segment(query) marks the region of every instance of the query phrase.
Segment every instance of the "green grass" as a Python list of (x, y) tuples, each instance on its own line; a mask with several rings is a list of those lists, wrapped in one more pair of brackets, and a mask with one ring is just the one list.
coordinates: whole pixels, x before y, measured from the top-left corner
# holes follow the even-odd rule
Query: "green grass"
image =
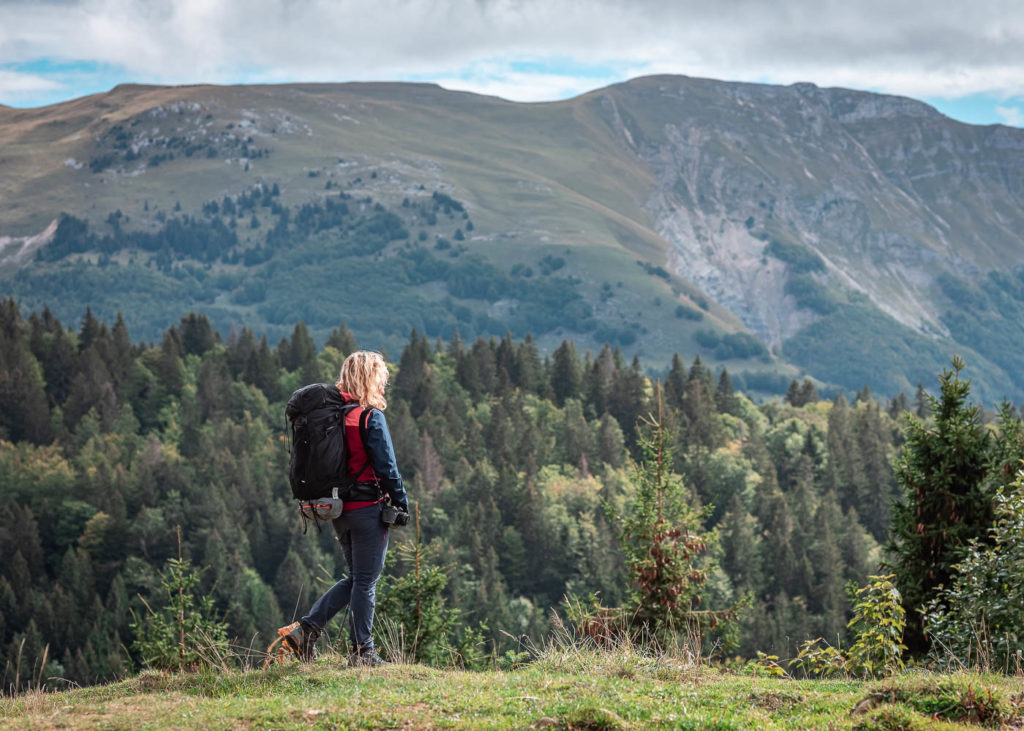
[(315, 728), (374, 728), (749, 729), (1024, 728), (1020, 679), (973, 675), (942, 676), (910, 674), (890, 681), (807, 680), (739, 675), (685, 663), (592, 653), (564, 653), (515, 670), (478, 672), (400, 665), (374, 669), (349, 669), (335, 656), (323, 658), (312, 666), (284, 665), (265, 670), (168, 674), (149, 672), (114, 684), (55, 693), (34, 693), (0, 702), (0, 726), (7, 728), (276, 728), (297, 726)]

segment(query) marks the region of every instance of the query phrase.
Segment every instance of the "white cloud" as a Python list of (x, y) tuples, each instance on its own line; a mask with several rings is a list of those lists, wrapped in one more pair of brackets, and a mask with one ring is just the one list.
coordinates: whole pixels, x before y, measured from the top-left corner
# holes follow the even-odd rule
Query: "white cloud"
[[(524, 100), (552, 98), (642, 73), (661, 72), (726, 79), (788, 83), (801, 80), (919, 96), (955, 97), (978, 92), (1010, 96), (1024, 93), (1024, 6), (1015, 0), (934, 0), (927, 3), (909, 0), (799, 0), (707, 2), (703, 0), (265, 0), (49, 0), (0, 0), (0, 65), (42, 58), (85, 60), (122, 67), (139, 81), (172, 82), (267, 80), (346, 80), (430, 78), (452, 86)], [(479, 66), (501, 58), (546, 60), (536, 73), (500, 63), (488, 74), (479, 73)], [(581, 76), (558, 67), (568, 62), (614, 70)]]
[(19, 97), (60, 89), (62, 85), (55, 81), (37, 74), (22, 73), (0, 69), (0, 102), (9, 101), (17, 101)]
[(490, 76), (447, 77), (443, 75), (436, 77), (434, 81), (447, 89), (496, 96), (506, 99), (522, 102), (548, 101), (568, 98), (616, 82), (619, 78), (606, 78), (602, 79), (591, 77), (582, 78), (573, 76), (540, 73), (509, 72)]
[(1010, 126), (1020, 127), (1024, 127), (1024, 110), (1018, 107), (1012, 107), (996, 106), (995, 110), (1004, 123)]

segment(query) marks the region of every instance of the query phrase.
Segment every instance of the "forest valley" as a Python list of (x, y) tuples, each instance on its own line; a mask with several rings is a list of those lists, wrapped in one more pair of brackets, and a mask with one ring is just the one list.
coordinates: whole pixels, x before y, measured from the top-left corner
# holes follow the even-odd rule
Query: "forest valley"
[[(643, 599), (635, 568), (649, 553), (639, 539), (667, 542), (686, 555), (685, 589), (664, 595), (730, 621), (705, 624), (704, 652), (723, 658), (769, 653), (791, 659), (802, 642), (821, 636), (833, 647), (848, 647), (858, 588), (887, 563), (904, 600), (909, 652), (923, 658), (928, 646), (918, 610), (955, 578), (954, 562), (1000, 543), (991, 531), (998, 501), (1011, 493), (1024, 448), (1020, 419), (1009, 404), (993, 415), (971, 405), (960, 361), (940, 377), (941, 395), (878, 401), (866, 388), (853, 399), (820, 400), (811, 381), (794, 382), (786, 397), (757, 404), (733, 389), (728, 372), (676, 358), (659, 378), (610, 347), (580, 355), (569, 341), (545, 357), (531, 338), (432, 342), (414, 331), (393, 369), (386, 415), (418, 524), (395, 530), (378, 596), (377, 632), (411, 627), (415, 660), (472, 666), (519, 656), (544, 640), (555, 612), (582, 621)], [(42, 686), (104, 682), (155, 663), (159, 614), (169, 606), (167, 586), (189, 585), (189, 611), (206, 617), (217, 640), (254, 664), (275, 632), (340, 575), (342, 560), (331, 531), (303, 531), (286, 479), (289, 443), (283, 405), (292, 390), (311, 382), (334, 382), (342, 359), (357, 343), (342, 323), (318, 351), (304, 323), (274, 346), (245, 328), (222, 339), (203, 315), (193, 313), (165, 331), (159, 344), (133, 342), (122, 319), (109, 326), (87, 311), (76, 332), (45, 311), (26, 316), (9, 299), (0, 303), (0, 635), (6, 692), (42, 678)], [(655, 492), (666, 531), (640, 525)], [(328, 631), (342, 643), (341, 614)]]

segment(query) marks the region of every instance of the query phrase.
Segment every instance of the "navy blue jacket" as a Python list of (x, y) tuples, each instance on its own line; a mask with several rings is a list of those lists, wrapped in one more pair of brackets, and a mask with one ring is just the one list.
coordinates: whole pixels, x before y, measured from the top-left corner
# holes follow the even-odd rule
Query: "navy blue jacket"
[(402, 478), (399, 472), (390, 435), (384, 414), (378, 409), (374, 408), (370, 412), (367, 419), (364, 444), (370, 464), (379, 481), (389, 496), (393, 505), (408, 511), (408, 501)]

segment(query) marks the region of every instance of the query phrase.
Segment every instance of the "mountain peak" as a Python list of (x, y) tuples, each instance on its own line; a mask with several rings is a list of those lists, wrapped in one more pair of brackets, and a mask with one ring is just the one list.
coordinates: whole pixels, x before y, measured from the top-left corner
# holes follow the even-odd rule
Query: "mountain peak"
[(853, 90), (839, 87), (820, 88), (813, 84), (802, 82), (790, 87), (804, 98), (816, 101), (828, 109), (830, 115), (841, 123), (894, 119), (903, 117), (940, 119), (945, 117), (937, 109), (925, 103), (911, 98), (874, 92)]
[[(347, 303), (301, 310), (280, 304), (275, 281), (317, 251), (341, 267), (365, 267), (366, 276), (412, 276), (415, 256), (432, 263), (414, 286), (394, 290), (394, 315), (386, 324), (363, 312), (361, 337), (392, 338), (414, 326), (433, 335), (454, 327), (484, 334), (506, 330), (511, 317), (548, 345), (577, 336), (584, 347), (612, 341), (656, 359), (678, 349), (759, 371), (783, 366), (772, 353), (829, 383), (896, 393), (946, 365), (946, 349), (970, 355), (987, 399), (1024, 394), (1024, 357), (1005, 344), (1024, 319), (1022, 221), (1024, 130), (961, 124), (910, 98), (802, 83), (786, 86), (665, 75), (636, 78), (557, 103), (521, 104), (429, 84), (387, 83), (161, 86), (125, 84), (101, 94), (37, 110), (0, 110), (6, 205), (0, 208), (0, 230), (10, 248), (43, 231), (62, 211), (92, 227), (76, 238), (68, 227), (37, 255), (0, 268), (0, 292), (37, 306), (67, 301), (66, 317), (81, 308), (69, 291), (110, 312), (133, 311), (133, 328), (166, 323), (166, 308), (149, 308), (151, 288), (189, 278), (187, 302), (204, 302), (226, 330), (240, 321), (278, 337), (285, 324), (302, 318), (322, 336), (342, 318), (358, 315)], [(370, 223), (392, 238), (366, 254)]]

